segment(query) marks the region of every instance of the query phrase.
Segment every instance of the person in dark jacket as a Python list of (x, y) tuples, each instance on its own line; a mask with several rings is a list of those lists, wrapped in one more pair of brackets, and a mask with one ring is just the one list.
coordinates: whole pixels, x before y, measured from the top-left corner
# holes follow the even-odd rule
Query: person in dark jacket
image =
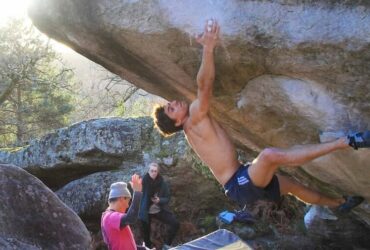
[(142, 224), (142, 231), (146, 247), (152, 248), (152, 243), (150, 239), (150, 227), (151, 219), (154, 218), (170, 226), (165, 239), (165, 245), (170, 246), (179, 228), (179, 223), (175, 216), (169, 209), (168, 205), (170, 198), (170, 192), (168, 186), (159, 172), (159, 165), (156, 163), (150, 163), (149, 166), (148, 173), (145, 174), (142, 181), (143, 187), (143, 193), (140, 205), (139, 218)]

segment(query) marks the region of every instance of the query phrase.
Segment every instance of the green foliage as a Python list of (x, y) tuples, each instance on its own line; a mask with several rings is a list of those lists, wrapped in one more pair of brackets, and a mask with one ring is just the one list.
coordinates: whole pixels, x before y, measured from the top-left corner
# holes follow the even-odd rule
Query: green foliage
[(48, 41), (41, 37), (41, 35), (30, 25), (21, 20), (12, 20), (7, 26), (0, 28), (0, 142), (0, 146), (15, 144), (20, 145), (31, 138), (38, 136), (52, 129), (58, 128), (67, 125), (69, 121), (68, 116), (73, 110), (74, 92), (73, 72), (62, 65), (57, 54), (52, 49)]
[(0, 146), (0, 151), (4, 151), (5, 153), (5, 151), (11, 153), (17, 152), (25, 148), (26, 147), (17, 147), (5, 148), (1, 148)]
[(215, 216), (213, 215), (207, 215), (205, 218), (201, 219), (199, 225), (203, 228), (208, 232), (209, 232), (213, 231), (217, 229), (217, 225)]
[(124, 101), (119, 101), (117, 104), (116, 111), (115, 109), (116, 116), (124, 116), (125, 114), (125, 105)]
[(169, 150), (165, 149), (160, 149), (162, 150), (155, 154), (156, 159), (157, 158), (164, 158), (170, 156), (171, 152), (170, 154)]

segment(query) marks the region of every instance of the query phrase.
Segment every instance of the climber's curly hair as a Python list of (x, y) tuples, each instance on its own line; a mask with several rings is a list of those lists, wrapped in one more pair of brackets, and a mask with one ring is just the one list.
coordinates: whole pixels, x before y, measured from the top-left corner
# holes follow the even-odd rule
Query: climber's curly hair
[(154, 121), (155, 126), (159, 131), (162, 135), (166, 137), (172, 135), (177, 132), (183, 130), (183, 126), (182, 125), (178, 126), (175, 126), (175, 121), (169, 118), (165, 112), (164, 111), (164, 105), (159, 105), (157, 104), (154, 108), (153, 110), (152, 117)]

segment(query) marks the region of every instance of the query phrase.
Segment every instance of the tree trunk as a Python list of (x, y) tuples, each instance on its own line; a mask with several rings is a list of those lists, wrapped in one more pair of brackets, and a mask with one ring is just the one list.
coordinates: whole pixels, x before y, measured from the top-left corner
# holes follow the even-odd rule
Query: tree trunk
[(23, 125), (24, 127), (23, 120), (23, 113), (22, 96), (22, 92), (20, 84), (18, 84), (16, 88), (17, 94), (16, 114), (16, 143), (18, 146), (22, 144), (24, 131), (23, 130)]

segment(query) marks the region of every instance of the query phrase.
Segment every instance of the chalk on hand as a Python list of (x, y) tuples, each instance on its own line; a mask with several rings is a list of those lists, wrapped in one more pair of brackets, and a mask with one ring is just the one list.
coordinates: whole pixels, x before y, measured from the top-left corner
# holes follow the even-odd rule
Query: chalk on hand
[(207, 31), (210, 32), (212, 30), (213, 20), (209, 19), (211, 20), (208, 20), (207, 25)]

